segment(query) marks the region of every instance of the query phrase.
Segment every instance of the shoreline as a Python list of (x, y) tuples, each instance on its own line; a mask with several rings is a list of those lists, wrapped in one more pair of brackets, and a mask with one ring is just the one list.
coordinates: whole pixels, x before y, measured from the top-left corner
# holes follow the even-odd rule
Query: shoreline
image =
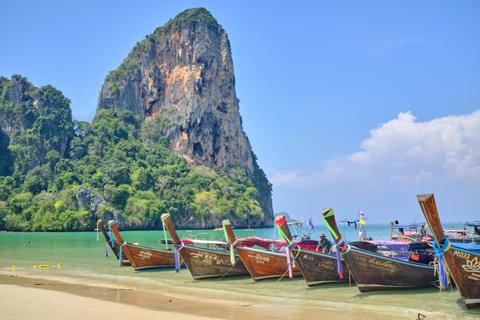
[[(135, 288), (128, 286), (96, 284), (96, 285), (67, 282), (38, 277), (1, 273), (0, 278), (0, 297), (7, 297), (12, 290), (8, 287), (13, 287), (15, 291), (22, 295), (21, 301), (8, 299), (8, 304), (0, 309), (0, 315), (5, 311), (4, 307), (16, 310), (23, 308), (17, 304), (25, 305), (25, 297), (40, 295), (47, 298), (44, 302), (62, 300), (65, 305), (70, 305), (78, 299), (85, 308), (102, 308), (107, 307), (111, 304), (122, 305), (129, 308), (124, 312), (135, 312), (136, 316), (149, 318), (151, 311), (159, 316), (165, 313), (174, 314), (176, 319), (238, 319), (242, 320), (261, 319), (293, 319), (308, 318), (314, 315), (335, 319), (339, 316), (339, 310), (332, 308), (291, 304), (281, 301), (274, 303), (267, 301), (234, 300), (200, 295), (194, 292), (187, 293), (163, 292)], [(342, 310), (343, 319), (384, 319), (386, 313), (371, 312), (359, 310)], [(51, 319), (56, 317), (50, 312), (49, 307), (34, 316), (38, 319)], [(404, 317), (390, 316), (389, 319), (407, 319)], [(50, 307), (58, 304), (54, 302)]]
[[(414, 312), (402, 313), (396, 313), (388, 310), (372, 309), (367, 306), (343, 304), (333, 305), (322, 305), (300, 304), (294, 299), (276, 299), (271, 297), (245, 296), (226, 295), (219, 292), (204, 291), (197, 288), (190, 290), (172, 288), (168, 287), (163, 290), (155, 290), (139, 288), (134, 286), (99, 283), (89, 283), (86, 279), (67, 277), (61, 280), (43, 277), (16, 274), (12, 272), (1, 272), (0, 277), (0, 318), (13, 320), (31, 318), (27, 313), (21, 317), (7, 316), (19, 310), (35, 312), (35, 319), (53, 319), (57, 316), (65, 318), (63, 313), (57, 311), (58, 301), (68, 310), (87, 309), (109, 310), (108, 315), (122, 318), (126, 318), (126, 314), (131, 314), (138, 318), (149, 318), (161, 316), (172, 316), (176, 319), (186, 320), (229, 319), (249, 320), (254, 319), (306, 319), (319, 316), (329, 319), (337, 319), (340, 315), (342, 319), (367, 319), (376, 320), (388, 318), (393, 320), (400, 319), (416, 319), (418, 314)], [(453, 319), (448, 315), (441, 315), (434, 313), (427, 313), (428, 318), (443, 319)], [(30, 308), (29, 299), (35, 300), (35, 305)], [(41, 299), (43, 308), (39, 308), (38, 303)], [(25, 308), (25, 303), (29, 303), (29, 308)], [(82, 315), (81, 319), (86, 318)]]

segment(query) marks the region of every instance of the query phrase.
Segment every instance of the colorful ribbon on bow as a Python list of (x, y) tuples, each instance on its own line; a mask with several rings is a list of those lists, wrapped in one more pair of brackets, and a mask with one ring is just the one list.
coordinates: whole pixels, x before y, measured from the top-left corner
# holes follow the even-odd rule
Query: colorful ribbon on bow
[(184, 245), (182, 241), (179, 246), (178, 244), (175, 248), (174, 253), (175, 266), (175, 270), (177, 273), (180, 272), (180, 251), (183, 247)]
[[(293, 250), (293, 246), (296, 244), (291, 241), (287, 237), (279, 225), (277, 223), (276, 227), (281, 239), (283, 239), (287, 242), (288, 246), (286, 249), (286, 257), (288, 270), (289, 276), (291, 279), (293, 276), (293, 269), (295, 266), (295, 259), (290, 251)], [(286, 221), (282, 222), (286, 224)]]
[(122, 249), (123, 245), (122, 243), (119, 247), (119, 263), (120, 267), (122, 267), (123, 257), (123, 251)]
[(287, 268), (288, 268), (289, 278), (292, 278), (293, 276), (293, 267), (294, 260), (292, 256), (291, 258), (290, 247), (287, 247), (286, 250)]
[(447, 251), (451, 248), (451, 244), (449, 241), (448, 237), (446, 237), (444, 243), (440, 246), (434, 239), (432, 246), (435, 252), (436, 261), (435, 266), (435, 273), (438, 273), (440, 289), (448, 288), (449, 284), (449, 278), (448, 271), (446, 265), (444, 254)]
[(109, 225), (109, 236), (112, 248), (114, 248), (114, 243), (113, 234), (110, 224)]
[(344, 275), (343, 271), (343, 267), (341, 259), (341, 255), (342, 256), (347, 253), (350, 249), (349, 245), (345, 243), (346, 242), (342, 239), (340, 239), (336, 246), (336, 253), (337, 267), (337, 271), (339, 275), (340, 279), (343, 279)]

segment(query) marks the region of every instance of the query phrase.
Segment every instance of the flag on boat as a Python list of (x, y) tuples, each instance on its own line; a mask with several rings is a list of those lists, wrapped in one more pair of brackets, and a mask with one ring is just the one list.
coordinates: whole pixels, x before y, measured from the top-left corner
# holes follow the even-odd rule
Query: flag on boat
[(365, 216), (366, 216), (364, 212), (363, 211), (359, 211), (359, 221), (360, 225), (365, 225)]

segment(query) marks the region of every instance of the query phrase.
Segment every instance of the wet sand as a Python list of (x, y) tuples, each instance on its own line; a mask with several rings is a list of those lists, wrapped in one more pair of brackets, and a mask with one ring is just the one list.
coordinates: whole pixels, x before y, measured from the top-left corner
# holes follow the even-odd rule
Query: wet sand
[(333, 308), (321, 308), (314, 306), (291, 304), (287, 301), (270, 302), (259, 299), (242, 301), (229, 299), (221, 299), (187, 292), (179, 293), (154, 291), (122, 286), (87, 285), (40, 278), (21, 276), (10, 274), (1, 274), (0, 279), (0, 319), (6, 320), (27, 319), (83, 319), (112, 318), (125, 319), (133, 317), (140, 319), (166, 318), (183, 319), (303, 319), (315, 318), (334, 319), (416, 319), (416, 315), (403, 316), (359, 309), (349, 310), (340, 310)]

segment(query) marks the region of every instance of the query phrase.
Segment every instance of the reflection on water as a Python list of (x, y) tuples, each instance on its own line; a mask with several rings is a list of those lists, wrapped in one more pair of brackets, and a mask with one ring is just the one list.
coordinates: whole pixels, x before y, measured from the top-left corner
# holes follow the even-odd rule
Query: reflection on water
[[(310, 288), (306, 286), (303, 279), (284, 279), (280, 282), (274, 279), (255, 282), (248, 277), (240, 277), (194, 281), (185, 269), (179, 273), (169, 270), (135, 272), (129, 267), (119, 267), (111, 252), (109, 258), (105, 258), (105, 241), (100, 233), (100, 241), (96, 241), (96, 232), (67, 233), (12, 233), (0, 232), (0, 270), (17, 272), (40, 276), (45, 275), (80, 278), (86, 281), (124, 285), (167, 291), (184, 289), (208, 297), (216, 297), (256, 301), (260, 299), (272, 299), (277, 303), (288, 302), (308, 306), (318, 305), (324, 307), (339, 308), (352, 311), (358, 308), (378, 309), (397, 314), (416, 315), (418, 312), (457, 318), (468, 317), (480, 317), (480, 311), (466, 311), (456, 289), (443, 292), (433, 289), (376, 292), (360, 294), (356, 287), (345, 284), (329, 284)], [(151, 246), (160, 246), (159, 240), (164, 239), (162, 231), (131, 231), (123, 233), (124, 239)], [(178, 231), (181, 238), (188, 234), (197, 238), (218, 239), (223, 238), (223, 232), (201, 231)], [(376, 239), (385, 239), (389, 237), (390, 229), (387, 225), (369, 225), (368, 234)], [(270, 238), (274, 234), (273, 229), (258, 229), (254, 230), (236, 230), (237, 237), (243, 237), (253, 235)], [(357, 230), (352, 228), (343, 228), (347, 239), (356, 240)], [(316, 228), (312, 233), (312, 237), (317, 237), (318, 233), (328, 231), (323, 228)], [(447, 227), (454, 228), (459, 226), (453, 225)]]

